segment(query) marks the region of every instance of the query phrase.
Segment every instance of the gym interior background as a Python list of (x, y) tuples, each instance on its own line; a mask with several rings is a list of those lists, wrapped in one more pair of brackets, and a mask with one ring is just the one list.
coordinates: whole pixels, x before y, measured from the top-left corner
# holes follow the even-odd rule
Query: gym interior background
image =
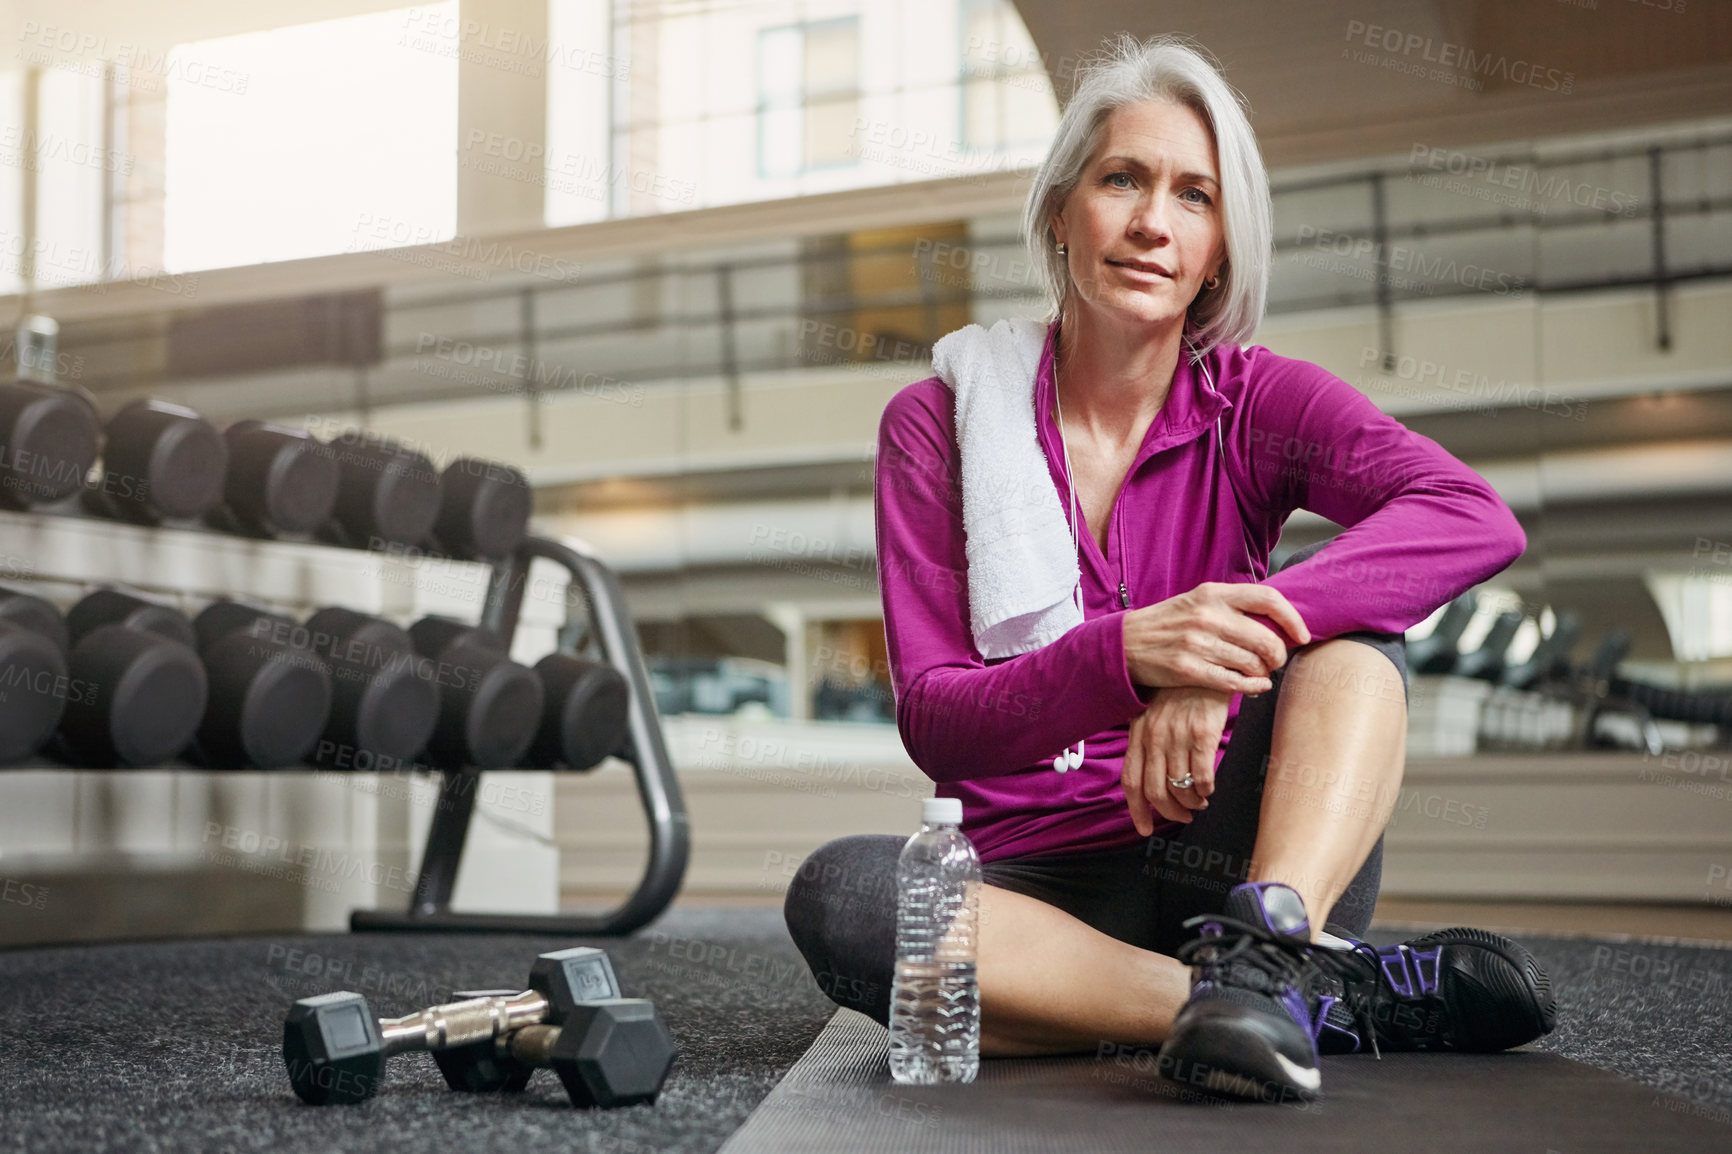
[[(185, 405), (219, 427), (257, 418), (332, 439), (361, 431), (416, 449), (439, 467), (468, 456), (515, 466), (533, 487), (535, 533), (583, 541), (619, 578), (689, 818), (690, 858), (676, 907), (773, 908), (803, 855), (834, 835), (911, 830), (928, 786), (896, 735), (877, 593), (871, 499), (876, 418), (946, 331), (1042, 309), (1016, 232), (1019, 207), (1078, 61), (1113, 32), (1193, 34), (1247, 96), (1274, 186), (1277, 258), (1260, 344), (1325, 366), (1488, 477), (1522, 520), (1529, 549), (1510, 569), (1408, 634), (1416, 662), (1406, 779), (1390, 831), (1381, 919), (1732, 941), (1732, 6), (1708, 0), (1318, 0), (1303, 3), (1020, 0), (304, 0), (250, 4), (12, 1), (0, 56), (0, 314), (21, 327), (4, 354), (22, 375), (88, 390), (104, 418), (142, 397)], [(436, 811), (439, 778), (423, 769), (217, 772), (180, 763), (129, 771), (71, 769), (34, 756), (0, 771), (0, 945), (345, 931), (352, 910), (405, 908)], [(429, 613), (479, 620), (489, 567), (410, 544), (343, 550), (312, 540), (262, 541), (191, 523), (148, 527), (92, 516), (77, 502), (0, 512), (0, 584), (65, 606), (110, 583), (192, 613), (225, 595), (298, 619), (337, 603), (406, 623)], [(452, 908), (532, 915), (619, 902), (642, 874), (650, 840), (631, 767), (613, 758), (591, 773), (488, 771), (480, 785)], [(511, 655), (522, 663), (585, 641), (586, 598), (556, 565), (530, 569)], [(1282, 539), (1291, 550), (1338, 530), (1300, 513)]]

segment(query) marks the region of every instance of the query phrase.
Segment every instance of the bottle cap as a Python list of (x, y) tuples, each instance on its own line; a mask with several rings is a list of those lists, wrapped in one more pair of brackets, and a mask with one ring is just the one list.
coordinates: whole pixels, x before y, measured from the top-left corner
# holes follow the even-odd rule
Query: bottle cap
[(962, 804), (958, 798), (929, 798), (922, 801), (922, 823), (929, 825), (943, 824), (960, 825), (963, 815)]

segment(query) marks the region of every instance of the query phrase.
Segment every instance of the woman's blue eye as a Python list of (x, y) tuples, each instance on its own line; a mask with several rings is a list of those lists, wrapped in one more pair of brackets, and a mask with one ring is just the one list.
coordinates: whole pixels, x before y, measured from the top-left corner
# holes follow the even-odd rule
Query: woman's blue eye
[(1199, 204), (1210, 204), (1212, 202), (1208, 194), (1201, 189), (1193, 186), (1184, 190), (1181, 194), (1181, 196), (1189, 197), (1191, 193), (1196, 195), (1192, 202)]
[[(1120, 188), (1129, 188), (1132, 182), (1128, 173), (1122, 172), (1110, 173), (1106, 178), (1106, 182)], [(1124, 183), (1115, 183), (1120, 181)]]

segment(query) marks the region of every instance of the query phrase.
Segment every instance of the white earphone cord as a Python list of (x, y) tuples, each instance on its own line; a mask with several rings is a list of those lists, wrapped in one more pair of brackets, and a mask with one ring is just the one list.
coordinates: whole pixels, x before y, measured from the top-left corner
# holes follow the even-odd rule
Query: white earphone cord
[[(1054, 400), (1070, 504), (1070, 527), (1073, 543), (1072, 555), (1078, 565), (1078, 578), (1073, 591), (1073, 599), (1080, 614), (1086, 617), (1081, 581), (1081, 567), (1078, 504), (1072, 467), (1062, 422), (1062, 401), (1059, 395), (1056, 359), (1054, 365)], [(1070, 747), (1052, 760), (1055, 772), (1063, 773), (1080, 765), (1085, 755), (1085, 742), (1079, 742), (1074, 748)], [(1219, 416), (1217, 422), (1217, 447), (1223, 474), (1230, 487), (1232, 478), (1226, 469), (1223, 433)], [(1211, 393), (1216, 393), (1208, 366), (1201, 357), (1193, 356), (1193, 363), (1198, 366)], [(1247, 561), (1254, 576), (1256, 571), (1248, 542), (1244, 542)], [(1128, 582), (1121, 580), (1121, 593), (1125, 595), (1128, 609)], [(1121, 536), (1121, 568), (1124, 562)], [(1187, 340), (1186, 345), (1194, 354), (1195, 350)]]

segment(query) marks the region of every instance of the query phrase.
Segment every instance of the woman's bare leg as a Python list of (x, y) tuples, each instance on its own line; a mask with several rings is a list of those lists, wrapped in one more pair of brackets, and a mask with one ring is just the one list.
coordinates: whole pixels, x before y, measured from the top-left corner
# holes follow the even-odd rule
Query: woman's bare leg
[(1388, 656), (1358, 641), (1336, 639), (1311, 646), (1290, 659), (1278, 698), (1256, 842), (1248, 881), (1284, 881), (1303, 896), (1314, 932), (1321, 929), (1334, 906), (1368, 856), (1394, 810), (1404, 770), (1407, 715), (1402, 677)]
[(1058, 908), (1014, 891), (985, 886), (981, 890), (978, 968), (982, 1014), (981, 1053), (990, 1056), (1014, 1056), (1094, 1050), (1102, 1040), (1160, 1043), (1188, 995), (1190, 971), (1174, 959), (1129, 945), (1099, 931)]
[[(1337, 639), (1310, 646), (1290, 660), (1277, 701), (1268, 774), (1249, 880), (1283, 880), (1304, 896), (1313, 926), (1321, 928), (1335, 902), (1366, 858), (1393, 810), (1404, 764), (1406, 710), (1402, 679), (1389, 657), (1358, 641)], [(979, 960), (983, 1055), (1000, 1056), (1092, 1051), (1103, 1041), (1159, 1043), (1189, 994), (1189, 970), (1176, 960), (1120, 942), (1045, 902), (991, 886), (982, 889)]]

